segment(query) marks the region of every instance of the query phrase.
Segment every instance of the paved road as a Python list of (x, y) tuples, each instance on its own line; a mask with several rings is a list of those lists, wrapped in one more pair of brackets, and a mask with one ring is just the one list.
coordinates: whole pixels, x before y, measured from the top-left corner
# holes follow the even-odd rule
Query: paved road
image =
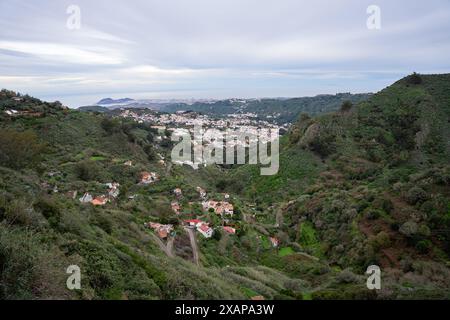
[(153, 237), (160, 247), (166, 254), (169, 257), (174, 257), (173, 248), (173, 244), (174, 238), (170, 236), (167, 242), (167, 245), (157, 236), (155, 234), (151, 233), (152, 237)]
[(193, 253), (194, 263), (198, 265), (199, 265), (199, 251), (196, 239), (195, 232), (193, 229), (187, 227), (183, 228), (188, 232)]

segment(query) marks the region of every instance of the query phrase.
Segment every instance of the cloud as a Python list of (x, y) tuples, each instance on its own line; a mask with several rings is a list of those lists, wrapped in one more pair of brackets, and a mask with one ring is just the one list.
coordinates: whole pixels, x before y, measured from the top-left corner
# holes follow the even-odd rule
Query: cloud
[(94, 97), (93, 102), (106, 95), (118, 96), (134, 94), (195, 95), (199, 97), (290, 96), (338, 91), (375, 91), (384, 87), (394, 80), (413, 71), (422, 72), (446, 72), (450, 71), (450, 3), (445, 0), (431, 0), (424, 2), (419, 0), (377, 1), (381, 9), (382, 30), (368, 30), (366, 26), (368, 0), (352, 0), (334, 1), (316, 0), (314, 4), (299, 0), (272, 1), (268, 0), (197, 0), (183, 1), (134, 0), (132, 3), (118, 0), (76, 1), (81, 10), (81, 30), (66, 29), (67, 7), (73, 2), (44, 0), (38, 3), (24, 0), (1, 0), (0, 8), (0, 86), (22, 91), (42, 97), (60, 98), (73, 107), (82, 102), (76, 97)]
[(123, 58), (118, 54), (102, 48), (79, 48), (74, 46), (56, 43), (34, 42), (12, 41), (0, 41), (0, 49), (22, 53), (33, 55), (42, 59), (58, 62), (73, 64), (98, 64), (115, 65), (123, 63)]

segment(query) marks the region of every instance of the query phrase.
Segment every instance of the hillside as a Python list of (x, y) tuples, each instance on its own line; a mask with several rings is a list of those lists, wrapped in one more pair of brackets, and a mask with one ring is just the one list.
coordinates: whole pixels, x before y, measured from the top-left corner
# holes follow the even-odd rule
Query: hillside
[(277, 124), (282, 124), (292, 122), (298, 117), (300, 113), (307, 113), (311, 115), (335, 111), (339, 110), (340, 105), (345, 101), (349, 101), (356, 103), (364, 100), (368, 98), (371, 94), (360, 94), (341, 93), (334, 95), (320, 95), (312, 97), (307, 97), (284, 99), (271, 99), (233, 100), (227, 100), (217, 101), (213, 103), (204, 103), (198, 102), (190, 105), (184, 104), (174, 104), (166, 106), (162, 111), (170, 112), (174, 112), (182, 110), (189, 110), (213, 116), (226, 116), (230, 114), (241, 113), (252, 113), (257, 115), (261, 119), (265, 119), (268, 117), (274, 118)]
[[(450, 74), (440, 75), (411, 75), (363, 101), (351, 104), (334, 101), (325, 102), (322, 108), (341, 109), (335, 112), (316, 116), (302, 114), (281, 143), (280, 172), (273, 176), (260, 176), (257, 166), (243, 165), (230, 168), (211, 166), (196, 171), (188, 167), (172, 166), (169, 156), (172, 144), (167, 136), (158, 141), (156, 131), (145, 124), (67, 109), (31, 98), (19, 100), (14, 92), (2, 91), (0, 102), (0, 299), (249, 299), (258, 295), (268, 299), (359, 299), (450, 298), (450, 173), (449, 160)], [(234, 206), (234, 213), (226, 222), (212, 210), (202, 210), (202, 197), (196, 187), (206, 189), (208, 199), (228, 201)], [(382, 268), (382, 291), (367, 291), (365, 269), (374, 263)], [(80, 265), (82, 273), (82, 290), (67, 291), (65, 269), (72, 264)], [(214, 235), (207, 239), (182, 222), (198, 218), (214, 226)], [(111, 191), (107, 204), (95, 205), (79, 201), (86, 192), (96, 198)], [(162, 238), (144, 223), (172, 224), (173, 230)], [(143, 184), (143, 172), (154, 173), (157, 179)], [(223, 223), (236, 229), (236, 234), (225, 232)], [(114, 193), (113, 183), (120, 183), (119, 194)], [(268, 102), (266, 112), (277, 109)], [(20, 114), (5, 113), (12, 109), (24, 112)], [(179, 209), (173, 210), (173, 202), (178, 202)]]
[(191, 111), (214, 117), (226, 117), (233, 114), (252, 113), (258, 120), (265, 120), (269, 119), (280, 125), (292, 122), (296, 120), (300, 113), (306, 113), (312, 116), (320, 114), (339, 110), (341, 104), (345, 101), (356, 103), (367, 99), (372, 94), (361, 94), (339, 93), (334, 95), (320, 95), (312, 97), (269, 99), (232, 99), (213, 101), (197, 101), (193, 103), (162, 101), (136, 101), (124, 99), (114, 100), (108, 98), (101, 100), (102, 104), (96, 108), (95, 106), (82, 107), (78, 108), (81, 111), (94, 111), (103, 112), (121, 108), (150, 109), (170, 113), (174, 113), (180, 111)]
[(344, 108), (338, 112), (313, 118), (303, 115), (292, 129), (282, 151), (280, 173), (267, 179), (258, 176), (252, 168), (241, 167), (236, 173), (239, 181), (247, 181), (242, 189), (247, 198), (257, 203), (261, 210), (274, 202), (281, 202), (284, 224), (283, 232), (290, 240), (299, 242), (303, 249), (312, 254), (325, 256), (330, 264), (362, 271), (370, 264), (380, 265), (389, 279), (389, 288), (384, 291), (397, 292), (398, 297), (449, 297), (450, 211), (449, 125), (450, 74), (440, 75), (413, 75), (403, 79), (356, 106)]

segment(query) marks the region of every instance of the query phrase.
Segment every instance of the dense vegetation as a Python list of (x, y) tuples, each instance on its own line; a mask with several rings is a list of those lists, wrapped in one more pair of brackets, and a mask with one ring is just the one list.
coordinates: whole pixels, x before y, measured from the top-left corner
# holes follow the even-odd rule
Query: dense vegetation
[[(280, 172), (273, 176), (260, 176), (258, 167), (246, 165), (230, 168), (210, 166), (194, 172), (190, 167), (170, 166), (168, 137), (159, 142), (150, 126), (97, 114), (67, 110), (58, 104), (50, 104), (28, 97), (20, 101), (14, 92), (2, 91), (0, 104), (0, 299), (36, 299), (53, 298), (76, 299), (243, 299), (261, 295), (268, 299), (355, 299), (450, 298), (450, 172), (449, 163), (450, 75), (415, 75), (405, 78), (360, 103), (340, 101), (337, 112), (315, 116), (303, 114), (281, 142)], [(207, 189), (210, 198), (220, 198), (222, 192), (229, 192), (236, 211), (231, 223), (239, 230), (235, 236), (218, 231), (212, 239), (197, 238), (200, 252), (199, 266), (195, 264), (188, 234), (170, 207), (174, 188), (180, 187), (183, 191), (181, 219), (199, 217), (218, 225), (216, 214), (201, 212), (196, 186)], [(153, 232), (142, 225), (149, 221), (174, 224), (176, 233), (173, 245), (175, 257), (167, 256)], [(100, 208), (77, 200), (86, 192), (96, 195), (104, 193), (108, 182), (120, 182), (120, 197)], [(371, 291), (366, 288), (365, 269), (374, 263), (382, 268), (382, 291)], [(82, 290), (67, 291), (65, 269), (72, 264), (80, 265), (82, 273)], [(138, 185), (139, 175), (143, 170), (159, 173), (160, 181), (146, 186)], [(8, 116), (3, 112), (11, 109), (27, 111), (22, 115)], [(271, 247), (269, 236), (280, 239), (280, 248)], [(168, 160), (161, 166), (160, 155)], [(130, 159), (133, 166), (123, 165)]]

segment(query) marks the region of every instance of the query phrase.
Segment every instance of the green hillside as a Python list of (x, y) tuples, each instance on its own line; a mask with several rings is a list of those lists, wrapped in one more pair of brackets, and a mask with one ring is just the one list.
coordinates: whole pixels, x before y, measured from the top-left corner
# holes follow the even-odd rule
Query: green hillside
[(174, 112), (182, 110), (190, 110), (213, 116), (224, 116), (240, 112), (247, 113), (253, 113), (257, 115), (259, 119), (265, 120), (268, 116), (273, 118), (279, 124), (289, 123), (294, 121), (301, 112), (316, 115), (322, 113), (331, 112), (339, 110), (341, 104), (345, 101), (349, 101), (356, 103), (367, 99), (372, 94), (361, 94), (339, 93), (334, 95), (320, 95), (312, 97), (307, 97), (284, 99), (272, 99), (268, 98), (264, 99), (249, 100), (244, 103), (239, 100), (224, 100), (211, 103), (206, 103), (198, 102), (190, 105), (184, 104), (174, 104), (166, 106), (162, 111), (169, 112)]
[[(450, 298), (450, 171), (449, 160), (450, 74), (440, 75), (410, 75), (360, 103), (339, 103), (341, 110), (316, 117), (303, 114), (281, 142), (280, 172), (273, 176), (260, 176), (257, 166), (242, 165), (229, 168), (210, 166), (196, 171), (186, 166), (172, 166), (170, 159), (171, 143), (168, 137), (158, 140), (153, 129), (146, 125), (104, 115), (68, 110), (57, 103), (51, 104), (3, 90), (0, 99), (0, 299), (248, 299), (258, 295), (268, 299), (359, 299)], [(236, 234), (225, 233), (216, 214), (201, 209), (197, 186), (207, 189), (209, 199), (223, 199), (223, 192), (229, 193), (236, 212), (228, 223), (236, 228)], [(191, 244), (189, 230), (181, 225), (184, 219), (200, 218), (216, 228), (214, 236), (208, 239), (196, 234), (197, 249)], [(105, 183), (120, 182), (120, 194), (102, 207), (78, 201), (86, 193), (98, 196), (108, 191)], [(366, 288), (366, 268), (374, 263), (382, 268), (382, 291), (371, 291)], [(74, 264), (80, 266), (82, 274), (82, 290), (66, 290), (66, 267)], [(143, 225), (150, 221), (174, 225), (174, 234), (161, 241), (154, 232)], [(159, 181), (146, 185), (139, 183), (143, 171), (156, 173)], [(181, 206), (181, 215), (176, 215), (170, 206), (176, 199)], [(180, 187), (184, 195), (177, 199), (173, 191)], [(273, 248), (270, 238), (278, 238), (279, 246)]]

